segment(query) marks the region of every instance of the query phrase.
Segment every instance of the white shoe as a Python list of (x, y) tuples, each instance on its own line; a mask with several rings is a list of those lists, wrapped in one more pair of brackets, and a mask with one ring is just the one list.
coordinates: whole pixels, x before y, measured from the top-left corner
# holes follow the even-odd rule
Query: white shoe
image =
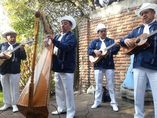
[(66, 111), (53, 111), (52, 114), (53, 115), (66, 114)]
[(119, 110), (117, 105), (115, 104), (111, 104), (111, 106), (113, 110), (113, 111), (117, 112)]
[(8, 104), (4, 104), (0, 109), (0, 111), (2, 111), (6, 110), (10, 107), (12, 106)]
[(18, 112), (19, 111), (17, 106), (16, 105), (12, 105), (13, 111), (12, 109), (13, 113), (15, 112)]
[(98, 104), (94, 104), (90, 107), (93, 109), (98, 108), (100, 105), (101, 104), (97, 105)]

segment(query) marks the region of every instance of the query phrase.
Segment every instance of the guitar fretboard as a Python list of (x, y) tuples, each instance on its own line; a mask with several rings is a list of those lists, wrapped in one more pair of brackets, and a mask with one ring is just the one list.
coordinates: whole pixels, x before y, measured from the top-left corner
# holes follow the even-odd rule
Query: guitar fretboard
[(34, 42), (32, 41), (34, 40), (29, 40), (29, 41), (22, 43), (17, 46), (12, 50), (11, 49), (10, 53), (16, 52), (15, 51), (21, 47), (21, 46), (26, 44)]
[(117, 44), (118, 43), (113, 43), (113, 44), (107, 47), (106, 46), (106, 50), (107, 50), (111, 48)]
[(155, 31), (149, 34), (148, 34), (147, 38), (151, 37), (152, 36), (157, 33), (157, 30), (155, 30)]
[(12, 50), (11, 49), (10, 53), (16, 52), (15, 51), (20, 48), (23, 44), (21, 44), (17, 46)]

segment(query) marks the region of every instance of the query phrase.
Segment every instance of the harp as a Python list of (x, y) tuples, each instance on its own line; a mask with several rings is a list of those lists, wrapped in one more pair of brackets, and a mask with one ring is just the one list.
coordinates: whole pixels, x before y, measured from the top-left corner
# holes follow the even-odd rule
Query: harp
[[(46, 48), (43, 46), (44, 47), (41, 51), (40, 49), (41, 54), (38, 56), (37, 55), (37, 49), (39, 34), (40, 24), (42, 24), (44, 28), (43, 28), (45, 33), (53, 34), (53, 32), (45, 18), (40, 12), (36, 12), (35, 15), (34, 35), (35, 40), (34, 47), (33, 55), (32, 70), (32, 75), (29, 79), (26, 85), (22, 91), (19, 98), (17, 105), (19, 109), (20, 112), (27, 118), (36, 118), (34, 117), (41, 118), (48, 118), (48, 107), (47, 109), (49, 98), (49, 80), (50, 76), (51, 66), (52, 57), (53, 47), (52, 43), (47, 47)], [(37, 64), (36, 61), (36, 60), (38, 60)]]

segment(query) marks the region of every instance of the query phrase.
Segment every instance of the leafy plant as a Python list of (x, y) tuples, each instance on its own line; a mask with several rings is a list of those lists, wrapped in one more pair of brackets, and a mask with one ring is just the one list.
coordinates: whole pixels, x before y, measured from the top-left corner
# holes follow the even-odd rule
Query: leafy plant
[(1, 90), (0, 92), (0, 106), (2, 106), (3, 102), (3, 94)]

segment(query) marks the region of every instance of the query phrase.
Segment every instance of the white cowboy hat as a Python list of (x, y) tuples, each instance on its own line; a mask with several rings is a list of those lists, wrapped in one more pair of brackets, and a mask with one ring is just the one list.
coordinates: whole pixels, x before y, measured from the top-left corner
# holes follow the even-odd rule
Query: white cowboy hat
[(72, 29), (71, 27), (72, 31), (76, 26), (76, 22), (75, 19), (71, 16), (66, 16), (68, 15), (61, 17), (59, 20), (60, 22), (64, 20), (67, 20), (71, 22), (72, 24)]
[(136, 15), (141, 16), (141, 13), (143, 10), (152, 9), (154, 10), (156, 15), (157, 15), (157, 4), (151, 3), (143, 3), (141, 7), (137, 10), (135, 11)]
[(8, 34), (13, 34), (17, 35), (17, 34), (14, 30), (10, 29), (5, 31), (2, 33), (2, 35), (5, 39), (7, 35)]
[(106, 29), (107, 28), (104, 24), (100, 23), (96, 26), (96, 32), (100, 31), (98, 30)]

